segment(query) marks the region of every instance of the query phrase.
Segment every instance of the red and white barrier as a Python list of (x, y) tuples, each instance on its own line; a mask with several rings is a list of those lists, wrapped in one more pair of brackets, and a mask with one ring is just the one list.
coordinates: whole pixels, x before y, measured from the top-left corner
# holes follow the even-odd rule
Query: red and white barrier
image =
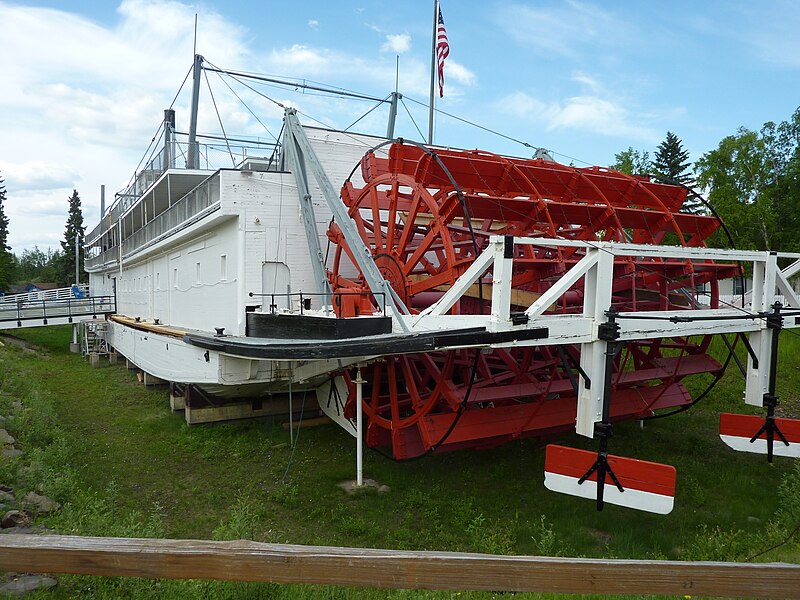
[[(768, 454), (767, 433), (763, 432), (752, 443), (751, 440), (765, 423), (764, 416), (723, 413), (720, 416), (720, 437), (724, 443), (734, 450), (762, 454)], [(800, 420), (791, 419), (775, 418), (775, 424), (789, 443), (789, 447), (785, 445), (778, 435), (774, 435), (773, 448), (773, 454), (777, 456), (791, 457), (796, 458), (800, 457)]]
[[(668, 514), (673, 509), (676, 477), (676, 469), (672, 466), (608, 454), (607, 461), (624, 489), (621, 493), (611, 478), (607, 475), (604, 489), (603, 500), (608, 503), (659, 514)], [(590, 499), (597, 499), (597, 474), (593, 473), (589, 478), (582, 483), (577, 482), (591, 469), (597, 458), (597, 454), (593, 452), (550, 444), (546, 448), (545, 471), (545, 486), (552, 491)]]

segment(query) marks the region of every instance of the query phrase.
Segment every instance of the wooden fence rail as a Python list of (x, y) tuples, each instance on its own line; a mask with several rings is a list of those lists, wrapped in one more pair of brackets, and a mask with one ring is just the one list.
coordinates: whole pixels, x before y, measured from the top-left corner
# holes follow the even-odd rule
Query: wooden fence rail
[(33, 573), (68, 573), (88, 575), (320, 584), (384, 588), (560, 592), (558, 593), (655, 594), (777, 598), (800, 598), (800, 565), (779, 563), (740, 563), (586, 559), (553, 557), (509, 556), (429, 551), (410, 551), (270, 544), (245, 541), (214, 541), (43, 536), (0, 534), (0, 570)]

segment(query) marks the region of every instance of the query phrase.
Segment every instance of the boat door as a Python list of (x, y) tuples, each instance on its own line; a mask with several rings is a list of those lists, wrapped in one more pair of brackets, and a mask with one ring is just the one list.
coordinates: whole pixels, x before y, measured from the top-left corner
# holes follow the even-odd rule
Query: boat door
[(262, 310), (266, 312), (270, 311), (273, 304), (275, 310), (291, 310), (291, 280), (289, 267), (284, 262), (278, 262), (266, 261), (262, 263), (262, 292), (265, 296), (263, 300)]

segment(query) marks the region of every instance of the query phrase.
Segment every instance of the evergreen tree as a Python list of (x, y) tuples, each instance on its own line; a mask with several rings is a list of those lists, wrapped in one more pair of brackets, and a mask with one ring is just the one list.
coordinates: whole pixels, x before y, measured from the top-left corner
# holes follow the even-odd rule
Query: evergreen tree
[[(677, 183), (692, 187), (695, 182), (690, 170), (689, 152), (683, 148), (681, 140), (673, 133), (668, 131), (665, 140), (658, 146), (652, 166), (654, 173), (664, 178), (667, 183)], [(681, 209), (683, 212), (694, 213), (703, 213), (707, 210), (700, 199), (690, 195)]]
[(667, 132), (665, 139), (657, 148), (652, 165), (653, 171), (657, 174), (669, 180), (688, 185), (692, 185), (694, 181), (690, 171), (691, 162), (689, 160), (689, 152), (683, 148), (681, 140), (672, 132)]
[(7, 242), (9, 220), (5, 213), (4, 204), (6, 200), (6, 191), (3, 178), (0, 175), (0, 292), (5, 292), (13, 278), (13, 270), (14, 264), (13, 256), (10, 252), (11, 249)]
[(69, 199), (69, 209), (65, 232), (65, 239), (61, 241), (62, 252), (58, 272), (58, 283), (63, 286), (80, 282), (75, 282), (76, 235), (79, 235), (78, 246), (79, 275), (83, 274), (83, 239), (85, 231), (80, 199), (77, 190), (73, 190), (73, 194)]

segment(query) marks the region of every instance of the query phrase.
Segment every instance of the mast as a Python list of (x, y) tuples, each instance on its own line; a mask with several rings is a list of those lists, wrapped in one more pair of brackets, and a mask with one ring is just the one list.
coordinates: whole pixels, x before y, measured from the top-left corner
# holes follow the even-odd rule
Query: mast
[(439, 0), (434, 0), (434, 14), (433, 19), (432, 42), (431, 59), (430, 82), (429, 113), (428, 144), (433, 144), (434, 112), (435, 98), (435, 75), (437, 66), (436, 57), (437, 31), (438, 26)]
[(398, 92), (396, 91), (391, 94), (391, 98), (389, 118), (386, 137), (393, 140), (396, 121), (397, 112), (397, 108), (398, 100), (403, 96)]
[(191, 111), (190, 122), (188, 156), (186, 165), (187, 169), (199, 169), (199, 146), (196, 140), (200, 84), (200, 81), (203, 59), (201, 55), (195, 53), (193, 72), (193, 85)]

